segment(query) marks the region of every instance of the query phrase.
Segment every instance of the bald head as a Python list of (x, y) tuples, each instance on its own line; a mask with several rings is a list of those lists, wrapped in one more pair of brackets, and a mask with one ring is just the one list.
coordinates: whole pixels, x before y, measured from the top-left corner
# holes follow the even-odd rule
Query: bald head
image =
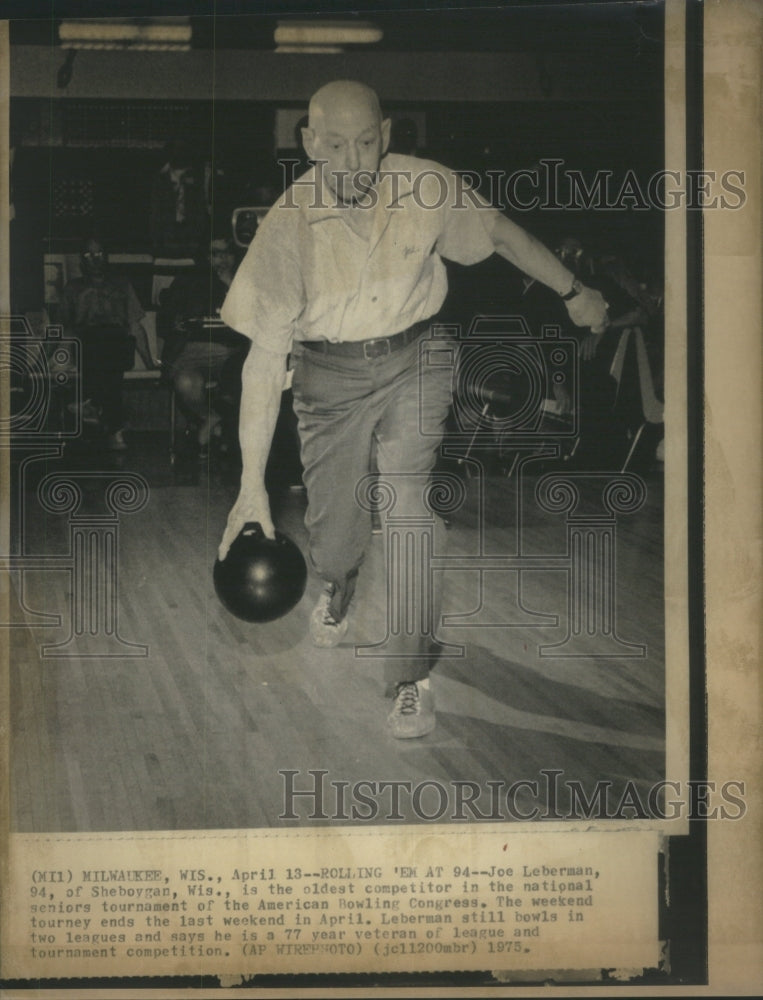
[(350, 80), (338, 80), (324, 85), (312, 96), (309, 106), (309, 127), (314, 130), (320, 128), (327, 117), (343, 116), (360, 113), (381, 124), (382, 118), (378, 97), (373, 89), (359, 82)]
[(325, 183), (343, 201), (350, 201), (367, 191), (371, 186), (389, 142), (390, 121), (383, 120), (377, 94), (369, 87), (357, 81), (339, 80), (325, 85), (314, 94), (310, 102), (308, 127), (302, 130), (303, 143), (308, 156), (318, 164)]

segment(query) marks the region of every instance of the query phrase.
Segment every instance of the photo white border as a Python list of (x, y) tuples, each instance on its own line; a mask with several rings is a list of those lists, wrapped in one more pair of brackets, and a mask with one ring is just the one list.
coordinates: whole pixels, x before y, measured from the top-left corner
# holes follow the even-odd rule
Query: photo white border
[[(753, 0), (716, 0), (705, 7), (705, 57), (706, 72), (705, 165), (710, 169), (725, 160), (736, 169), (747, 165), (747, 212), (706, 214), (706, 382), (708, 422), (706, 464), (708, 682), (711, 780), (749, 775), (749, 792), (759, 789), (759, 763), (755, 735), (759, 733), (757, 670), (759, 662), (760, 432), (760, 409), (729, 407), (731, 385), (736, 398), (754, 401), (760, 398), (760, 302), (750, 291), (761, 286), (759, 103), (740, 102), (740, 89), (749, 94), (760, 81), (760, 12)], [(760, 809), (748, 794), (749, 815), (744, 823), (708, 824), (711, 855), (710, 880), (712, 924), (710, 955), (710, 988), (742, 993), (760, 983), (759, 843)], [(689, 723), (684, 711), (688, 673), (674, 673), (671, 667), (668, 689), (668, 776), (687, 773), (688, 739), (674, 735)], [(679, 402), (685, 386), (673, 384), (666, 394), (666, 422), (671, 422), (666, 467), (686, 468), (685, 424)], [(684, 4), (679, 0), (668, 0), (666, 15), (672, 26), (667, 37), (666, 78), (670, 95), (683, 85), (683, 48), (675, 43), (673, 32), (682, 30)], [(685, 278), (666, 290), (668, 329), (686, 328)], [(680, 125), (681, 99), (667, 105), (668, 166), (686, 131)], [(680, 232), (682, 213), (668, 213), (666, 247), (671, 269), (685, 241)], [(680, 596), (681, 580), (672, 574), (677, 560), (667, 560), (666, 591), (684, 614), (686, 594)], [(668, 633), (669, 658), (677, 656), (688, 665), (684, 628)], [(729, 314), (750, 335), (744, 350), (729, 350)], [(3, 144), (7, 139), (8, 59), (0, 59), (0, 95), (3, 99)], [(687, 509), (680, 482), (670, 487), (665, 511)], [(8, 275), (0, 276), (0, 297), (8, 302)], [(7, 261), (7, 228), (2, 227), (0, 256)], [(652, 991), (622, 987), (623, 995), (645, 995)], [(9, 817), (7, 782), (3, 786), (3, 815)], [(3, 208), (7, 205), (7, 175), (0, 183)], [(703, 987), (691, 987), (684, 995), (704, 995)], [(8, 774), (7, 741), (3, 743), (4, 773)], [(740, 565), (753, 571), (740, 582)], [(2, 669), (6, 694), (7, 659)], [(730, 120), (746, 127), (730, 130)], [(483, 995), (501, 995), (490, 987)], [(566, 989), (555, 995), (576, 995)], [(249, 995), (237, 989), (230, 996)], [(1, 527), (7, 543), (7, 524)], [(514, 987), (506, 995), (519, 995)]]

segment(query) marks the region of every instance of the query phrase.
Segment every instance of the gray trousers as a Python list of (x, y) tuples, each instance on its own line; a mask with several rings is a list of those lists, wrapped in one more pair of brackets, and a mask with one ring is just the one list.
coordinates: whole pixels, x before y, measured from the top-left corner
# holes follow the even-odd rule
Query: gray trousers
[[(398, 351), (370, 360), (321, 353), (296, 343), (292, 354), (294, 407), (298, 421), (308, 505), (305, 522), (309, 535), (309, 557), (315, 572), (333, 588), (331, 610), (337, 619), (344, 618), (354, 592), (358, 572), (371, 537), (371, 514), (357, 496), (358, 487), (369, 474), (374, 453), (382, 491), (392, 503), (383, 514), (385, 528), (392, 523), (412, 525), (402, 544), (414, 549), (417, 526), (434, 533), (437, 553), (443, 552), (443, 522), (426, 506), (426, 484), (436, 461), (452, 397), (452, 370), (419, 365), (419, 340)], [(432, 636), (440, 612), (434, 594), (422, 601), (418, 592), (398, 596), (410, 610), (405, 627), (394, 630), (385, 646), (384, 671), (387, 684), (426, 678), (433, 663)], [(386, 554), (388, 592), (398, 578), (399, 559), (392, 557), (390, 545)]]

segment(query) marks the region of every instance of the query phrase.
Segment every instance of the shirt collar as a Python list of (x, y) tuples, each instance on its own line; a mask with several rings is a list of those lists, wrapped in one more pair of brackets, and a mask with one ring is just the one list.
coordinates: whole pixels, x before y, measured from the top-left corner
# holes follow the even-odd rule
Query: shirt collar
[(400, 157), (393, 154), (387, 154), (383, 159), (380, 165), (377, 187), (380, 193), (380, 197), (386, 208), (398, 208), (404, 198), (410, 197), (413, 192), (413, 175), (410, 168), (406, 169), (400, 161)]
[[(374, 186), (377, 196), (377, 204), (371, 209), (374, 213), (399, 208), (403, 199), (410, 196), (413, 190), (412, 178), (410, 172), (402, 171), (396, 168), (394, 164), (395, 157), (388, 154), (381, 161)], [(340, 201), (335, 193), (324, 184), (322, 174), (317, 168), (313, 166), (313, 179), (316, 195), (305, 203), (309, 224), (332, 218), (342, 218), (350, 206)]]

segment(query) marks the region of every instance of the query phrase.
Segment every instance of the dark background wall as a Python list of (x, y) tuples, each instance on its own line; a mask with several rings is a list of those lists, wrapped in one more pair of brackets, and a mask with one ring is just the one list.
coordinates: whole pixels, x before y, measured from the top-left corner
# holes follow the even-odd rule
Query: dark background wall
[[(383, 16), (386, 49), (329, 56), (285, 55), (267, 48), (274, 21), (265, 17), (219, 18), (213, 38), (208, 17), (194, 24), (195, 49), (187, 53), (77, 52), (69, 85), (59, 88), (56, 77), (66, 55), (57, 43), (53, 21), (11, 21), (11, 139), (16, 151), (13, 172), (16, 260), (12, 261), (16, 306), (32, 308), (42, 293), (42, 251), (69, 248), (96, 222), (113, 251), (149, 253), (149, 195), (152, 176), (161, 165), (166, 140), (180, 137), (191, 143), (200, 161), (212, 161), (220, 178), (218, 205), (227, 212), (228, 202), (256, 203), (268, 195), (260, 189), (281, 190), (278, 155), (295, 156), (297, 150), (276, 146), (278, 110), (304, 110), (311, 92), (328, 79), (344, 76), (362, 78), (377, 88), (387, 111), (398, 118), (412, 112), (424, 116), (423, 152), (457, 169), (514, 171), (531, 167), (542, 159), (557, 159), (591, 180), (597, 171), (610, 170), (615, 188), (630, 169), (644, 183), (664, 162), (661, 8), (649, 4), (638, 13), (631, 4), (609, 13), (578, 5), (578, 11), (515, 11)], [(610, 250), (654, 267), (662, 264), (662, 216), (657, 210), (567, 211), (546, 209), (508, 214), (548, 242), (567, 234), (579, 236), (596, 249)]]

